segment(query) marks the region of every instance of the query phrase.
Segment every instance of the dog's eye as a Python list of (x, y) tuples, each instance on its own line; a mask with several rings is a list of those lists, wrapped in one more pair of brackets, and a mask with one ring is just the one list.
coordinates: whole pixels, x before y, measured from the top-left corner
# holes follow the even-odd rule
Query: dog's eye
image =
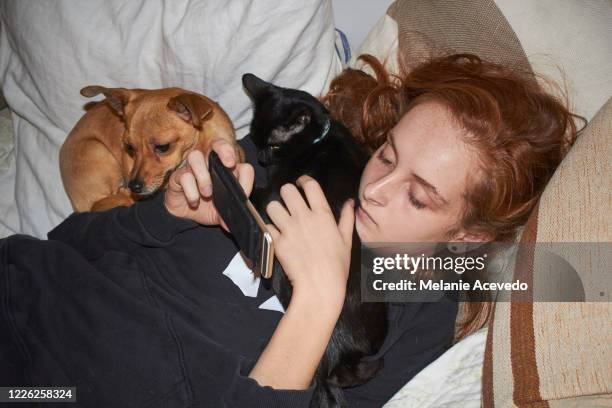
[(159, 153), (164, 153), (168, 151), (170, 145), (168, 142), (167, 144), (159, 145), (155, 145), (155, 151)]
[(132, 155), (135, 153), (135, 149), (133, 145), (129, 143), (125, 143), (124, 146), (125, 151), (131, 156)]

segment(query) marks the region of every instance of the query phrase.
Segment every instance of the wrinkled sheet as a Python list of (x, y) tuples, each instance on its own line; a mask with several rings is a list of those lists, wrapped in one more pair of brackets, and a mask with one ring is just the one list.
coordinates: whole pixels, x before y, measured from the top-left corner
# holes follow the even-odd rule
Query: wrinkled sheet
[(406, 408), (410, 407), (429, 408), (481, 408), (481, 384), (485, 345), (488, 330), (484, 328), (472, 334), (456, 344), (440, 357), (425, 368), (401, 389), (384, 407), (389, 408)]

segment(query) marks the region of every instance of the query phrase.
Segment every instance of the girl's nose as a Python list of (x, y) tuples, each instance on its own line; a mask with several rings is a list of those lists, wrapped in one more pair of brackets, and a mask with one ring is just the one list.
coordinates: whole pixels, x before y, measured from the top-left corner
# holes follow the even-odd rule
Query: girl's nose
[(389, 196), (393, 189), (391, 173), (366, 185), (364, 189), (364, 199), (370, 203), (370, 205), (380, 206), (382, 207), (386, 206), (389, 200)]

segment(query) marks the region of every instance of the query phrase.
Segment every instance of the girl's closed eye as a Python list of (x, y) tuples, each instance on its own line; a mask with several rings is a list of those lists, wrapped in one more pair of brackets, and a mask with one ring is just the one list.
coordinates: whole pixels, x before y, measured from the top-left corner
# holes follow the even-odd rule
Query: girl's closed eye
[(418, 209), (422, 209), (426, 207), (426, 205), (417, 199), (416, 198), (412, 192), (409, 192), (408, 195), (410, 201), (414, 207)]
[(383, 149), (381, 149), (378, 154), (377, 156), (380, 161), (386, 166), (392, 166), (393, 164), (393, 162), (388, 159), (384, 154), (384, 153)]

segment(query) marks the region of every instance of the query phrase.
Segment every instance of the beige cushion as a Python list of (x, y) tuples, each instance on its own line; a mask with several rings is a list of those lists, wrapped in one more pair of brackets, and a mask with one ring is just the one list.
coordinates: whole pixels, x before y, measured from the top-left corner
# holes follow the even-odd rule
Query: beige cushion
[[(603, 291), (602, 302), (554, 302), (497, 303), (488, 335), (483, 376), (483, 403), (484, 407), (529, 406), (537, 407), (612, 406), (612, 324), (612, 305), (608, 291)], [(583, 132), (553, 176), (523, 232), (522, 242), (611, 242), (612, 238), (611, 222), (612, 202), (610, 195), (612, 184), (612, 167), (610, 161), (612, 154), (612, 97)], [(610, 255), (591, 250), (599, 246), (584, 244), (585, 250), (578, 252), (568, 251), (558, 254), (570, 262), (584, 282), (587, 300), (595, 300), (606, 284), (589, 288), (590, 277), (598, 267), (609, 273), (609, 265), (600, 265), (601, 259)], [(541, 273), (546, 271), (548, 265), (538, 259), (544, 256), (537, 250), (518, 257), (515, 277), (534, 281), (534, 291)]]
[(530, 72), (530, 65), (515, 34), (503, 15), (492, 0), (431, 0), (427, 1), (413, 0), (400, 0), (393, 3), (389, 8), (386, 15), (381, 18), (354, 55), (350, 65), (354, 67), (363, 66), (355, 60), (357, 56), (364, 53), (370, 53), (378, 57), (393, 72), (397, 72), (398, 62), (409, 69), (433, 56), (437, 56), (449, 53), (474, 53), (485, 59), (516, 68), (522, 71)]
[(396, 21), (387, 14), (384, 14), (378, 21), (369, 33), (359, 48), (353, 53), (348, 65), (353, 68), (363, 68), (363, 64), (357, 61), (358, 56), (364, 54), (369, 54), (377, 57), (390, 72), (398, 73), (397, 59), (398, 53), (398, 26)]
[(508, 66), (515, 66), (519, 69), (530, 71), (529, 63), (515, 34), (503, 15), (492, 0), (430, 0), (426, 1), (414, 0), (406, 0), (393, 3), (387, 13), (398, 23), (399, 57), (410, 68), (432, 57), (450, 53), (473, 53), (485, 59)]

